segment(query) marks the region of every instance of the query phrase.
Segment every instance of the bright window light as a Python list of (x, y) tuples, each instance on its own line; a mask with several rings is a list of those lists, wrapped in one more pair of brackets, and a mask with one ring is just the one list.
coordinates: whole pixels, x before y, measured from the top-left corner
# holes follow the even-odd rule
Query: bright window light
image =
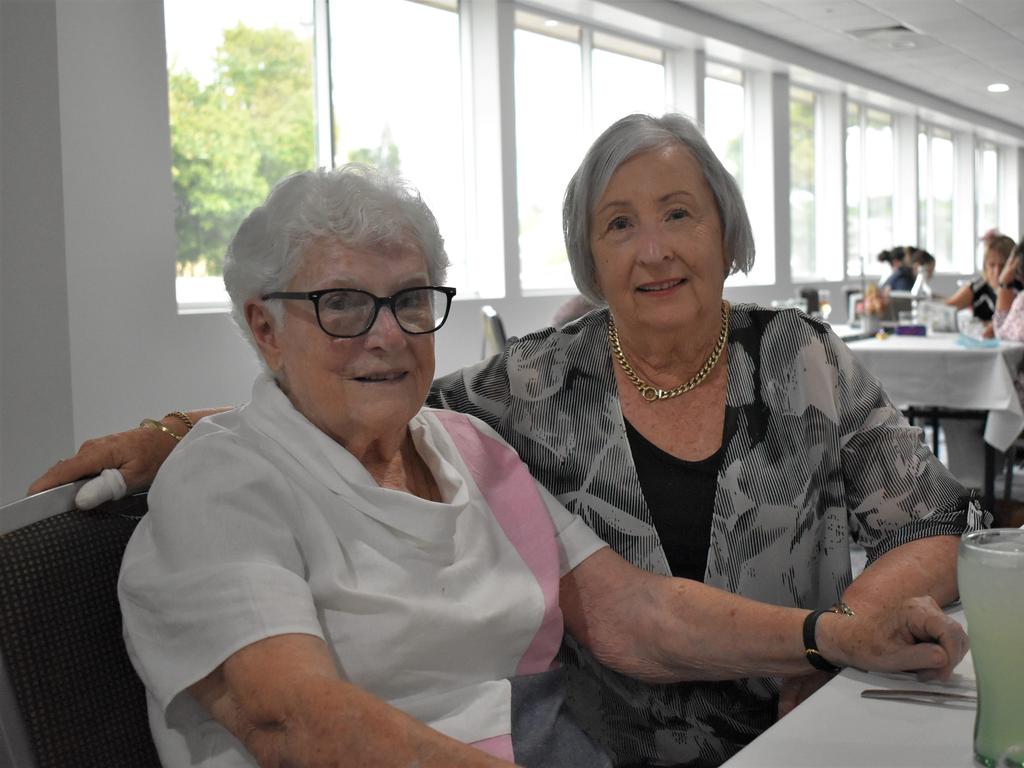
[(221, 277), (224, 250), (244, 216), (264, 199), (273, 184), (286, 174), (315, 164), (312, 3), (278, 3), (271, 0), (224, 0), (215, 4), (199, 0), (168, 0), (164, 4), (168, 60), (168, 88), (177, 249), (176, 297), (183, 312), (221, 309), (228, 304)]
[[(333, 0), (330, 4), (331, 62), (335, 138), (334, 161), (336, 167), (352, 161), (364, 162), (404, 176), (418, 189), (437, 219), (451, 263), (447, 282), (457, 287), (463, 297), (477, 294), (473, 268), (484, 264), (494, 266), (486, 256), (480, 256), (471, 266), (466, 249), (466, 230), (459, 14), (436, 6), (399, 0)], [(387, 45), (381, 45), (380, 30), (387, 30)]]

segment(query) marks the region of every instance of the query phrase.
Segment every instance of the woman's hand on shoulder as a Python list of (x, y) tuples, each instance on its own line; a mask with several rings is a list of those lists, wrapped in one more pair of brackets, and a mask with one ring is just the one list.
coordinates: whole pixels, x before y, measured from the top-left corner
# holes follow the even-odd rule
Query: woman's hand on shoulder
[[(128, 493), (144, 489), (150, 485), (157, 471), (176, 444), (174, 438), (155, 429), (146, 429), (142, 427), (85, 441), (74, 456), (57, 462), (31, 484), (28, 494), (37, 493), (64, 484), (100, 474), (104, 469), (115, 469), (120, 471)], [(108, 492), (97, 504), (114, 497)]]
[(79, 491), (76, 501), (82, 509), (92, 508), (106, 501), (145, 489), (151, 484), (163, 462), (178, 442), (172, 435), (182, 436), (191, 428), (189, 422), (195, 422), (207, 416), (228, 410), (224, 408), (190, 411), (188, 423), (175, 413), (168, 414), (160, 422), (167, 428), (138, 428), (85, 441), (73, 457), (58, 461), (29, 486), (29, 495), (85, 478), (93, 477), (108, 469), (120, 471), (124, 486), (118, 495), (111, 483), (94, 482), (92, 488), (87, 491), (88, 485)]
[(956, 620), (945, 614), (932, 597), (911, 597), (894, 607), (852, 616), (825, 614), (819, 620), (817, 634), (822, 655), (834, 663), (874, 671), (908, 671), (917, 673), (920, 680), (947, 679), (967, 652), (969, 644), (966, 632)]

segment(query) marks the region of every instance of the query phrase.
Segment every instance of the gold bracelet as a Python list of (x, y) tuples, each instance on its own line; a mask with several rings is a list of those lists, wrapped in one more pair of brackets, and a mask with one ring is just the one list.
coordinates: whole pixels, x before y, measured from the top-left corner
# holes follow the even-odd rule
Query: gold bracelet
[(854, 612), (844, 601), (840, 600), (832, 605), (830, 609), (831, 612), (838, 614), (850, 616), (855, 616)]
[(150, 418), (145, 418), (140, 423), (140, 428), (150, 428), (159, 430), (171, 436), (176, 441), (180, 441), (183, 436), (177, 434), (165, 425), (160, 422)]
[(195, 426), (188, 414), (179, 410), (170, 412), (163, 417), (166, 418), (172, 416), (181, 420), (186, 426), (186, 434)]

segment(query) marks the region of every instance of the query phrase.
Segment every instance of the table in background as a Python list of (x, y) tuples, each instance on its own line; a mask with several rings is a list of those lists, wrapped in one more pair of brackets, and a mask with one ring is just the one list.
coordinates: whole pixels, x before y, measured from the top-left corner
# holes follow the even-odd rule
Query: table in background
[(875, 338), (849, 341), (848, 346), (858, 360), (879, 379), (890, 398), (898, 407), (942, 408), (964, 412), (975, 412), (985, 419), (985, 505), (990, 510), (994, 509), (994, 450), (1005, 451), (1024, 430), (1024, 410), (1014, 387), (1014, 375), (1024, 355), (1024, 343), (1003, 342), (991, 347), (965, 347), (957, 344), (958, 334), (932, 334), (927, 336), (890, 336), (883, 340)]
[[(971, 768), (975, 766), (972, 747), (975, 707), (974, 703), (927, 704), (860, 698), (861, 691), (868, 688), (904, 689), (933, 688), (962, 692), (973, 690), (974, 675), (969, 654), (956, 669), (957, 684), (923, 684), (908, 676), (892, 677), (846, 669), (724, 764), (723, 768), (820, 768), (824, 766), (850, 768)], [(963, 623), (962, 610), (951, 614)]]

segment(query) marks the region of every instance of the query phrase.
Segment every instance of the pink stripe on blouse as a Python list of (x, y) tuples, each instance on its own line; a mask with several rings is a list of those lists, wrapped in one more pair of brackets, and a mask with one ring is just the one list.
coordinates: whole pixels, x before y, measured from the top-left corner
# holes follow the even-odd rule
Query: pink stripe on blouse
[(510, 447), (480, 432), (464, 414), (436, 410), (435, 415), (449, 433), (504, 533), (532, 572), (543, 593), (545, 609), (541, 624), (515, 670), (517, 675), (533, 674), (549, 670), (561, 643), (563, 632), (563, 618), (558, 603), (560, 570), (554, 525), (532, 477), (515, 451)]
[(473, 741), (470, 745), (484, 752), (513, 763), (515, 762), (511, 737), (510, 735), (505, 734), (474, 742)]

